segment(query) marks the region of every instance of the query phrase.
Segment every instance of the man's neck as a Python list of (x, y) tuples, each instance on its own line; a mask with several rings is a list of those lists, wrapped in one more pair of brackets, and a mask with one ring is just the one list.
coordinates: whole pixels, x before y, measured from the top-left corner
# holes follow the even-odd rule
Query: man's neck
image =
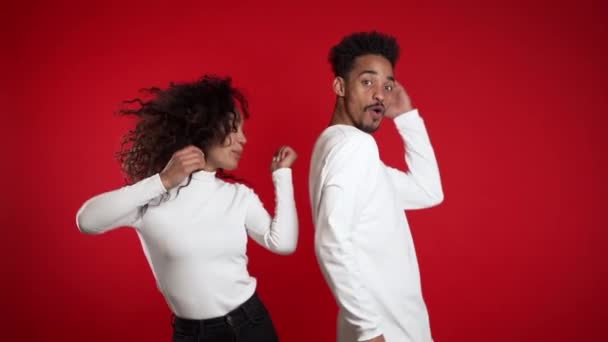
[(346, 111), (343, 100), (342, 98), (336, 98), (336, 102), (330, 123), (330, 126), (342, 124), (343, 125), (347, 125), (354, 126), (354, 124)]

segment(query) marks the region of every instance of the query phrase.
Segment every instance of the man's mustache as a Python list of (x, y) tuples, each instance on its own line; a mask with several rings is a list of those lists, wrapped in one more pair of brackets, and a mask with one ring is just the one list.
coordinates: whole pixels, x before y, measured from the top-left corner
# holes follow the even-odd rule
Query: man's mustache
[(379, 102), (380, 103), (377, 103), (364, 107), (364, 110), (367, 111), (367, 110), (375, 107), (379, 107), (378, 106), (382, 108), (383, 111), (385, 109), (384, 104)]

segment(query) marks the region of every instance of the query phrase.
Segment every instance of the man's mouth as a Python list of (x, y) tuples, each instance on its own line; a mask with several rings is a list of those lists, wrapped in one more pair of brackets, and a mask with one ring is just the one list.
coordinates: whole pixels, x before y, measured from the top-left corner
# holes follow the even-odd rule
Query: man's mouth
[(371, 105), (366, 107), (366, 111), (371, 113), (373, 118), (375, 119), (379, 119), (380, 118), (384, 115), (385, 109), (383, 105), (379, 104), (374, 104), (376, 105)]
[(240, 159), (242, 154), (242, 151), (232, 151), (232, 153), (237, 157), (235, 158)]

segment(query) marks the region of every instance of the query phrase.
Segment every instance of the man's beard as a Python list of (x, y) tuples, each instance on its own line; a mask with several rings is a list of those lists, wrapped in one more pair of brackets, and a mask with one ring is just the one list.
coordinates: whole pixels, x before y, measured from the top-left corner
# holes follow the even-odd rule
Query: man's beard
[(365, 125), (363, 122), (359, 123), (355, 123), (355, 127), (367, 133), (374, 133), (379, 127), (383, 117), (385, 109), (384, 105), (380, 102), (374, 103), (369, 105), (364, 108), (364, 113), (363, 118), (365, 118), (367, 113), (375, 110), (380, 111), (381, 115), (378, 119), (374, 120), (372, 115), (372, 123), (369, 125)]
[(380, 126), (380, 122), (379, 121), (377, 125), (366, 125), (362, 123), (355, 123), (355, 127), (360, 130), (362, 131), (370, 134), (375, 132), (379, 127)]

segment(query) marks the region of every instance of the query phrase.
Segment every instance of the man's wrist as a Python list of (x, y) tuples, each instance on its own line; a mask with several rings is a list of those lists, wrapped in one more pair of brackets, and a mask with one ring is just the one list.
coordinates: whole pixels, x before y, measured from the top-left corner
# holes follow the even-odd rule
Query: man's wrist
[(395, 119), (414, 110), (416, 108), (410, 107), (407, 108), (403, 110), (398, 111), (396, 115), (392, 118)]

